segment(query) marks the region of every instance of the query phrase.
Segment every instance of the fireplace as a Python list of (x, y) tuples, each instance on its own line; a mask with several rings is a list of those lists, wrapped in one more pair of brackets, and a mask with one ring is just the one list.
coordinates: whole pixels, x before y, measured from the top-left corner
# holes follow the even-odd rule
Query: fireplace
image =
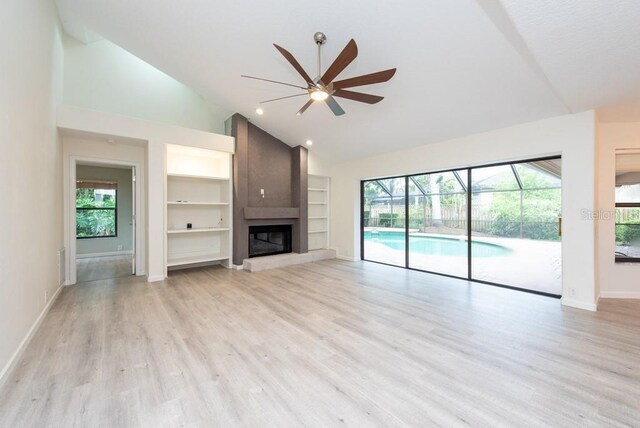
[(291, 225), (271, 225), (267, 226), (249, 226), (249, 258), (263, 256), (286, 253), (290, 253), (292, 246), (292, 229)]

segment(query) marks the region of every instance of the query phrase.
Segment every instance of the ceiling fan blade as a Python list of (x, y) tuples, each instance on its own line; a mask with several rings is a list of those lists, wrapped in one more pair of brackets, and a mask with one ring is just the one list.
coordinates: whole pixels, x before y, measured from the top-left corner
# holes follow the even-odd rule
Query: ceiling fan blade
[(309, 85), (315, 85), (315, 83), (298, 62), (290, 52), (283, 48), (275, 44), (274, 45), (276, 48), (298, 72), (304, 79)]
[(385, 82), (389, 80), (395, 75), (396, 68), (391, 69), (369, 74), (355, 77), (334, 82), (333, 85), (333, 89), (342, 89), (352, 87), (362, 86), (372, 84)]
[(331, 95), (338, 97), (349, 99), (369, 104), (375, 104), (383, 100), (385, 97), (375, 95), (365, 94), (363, 93), (338, 89)]
[(307, 88), (302, 86), (281, 82), (268, 79), (251, 76), (245, 75), (241, 75), (241, 77), (257, 80), (264, 81), (277, 84), (289, 86), (305, 90), (309, 89)]
[(332, 82), (334, 78), (338, 76), (357, 56), (358, 53), (357, 44), (352, 38), (327, 70), (325, 72), (320, 80), (325, 86)]
[(330, 96), (323, 102), (325, 102), (336, 116), (340, 116), (345, 114), (345, 112), (337, 102), (332, 96)]
[(304, 113), (311, 104), (313, 104), (314, 101), (311, 99), (310, 98), (296, 114), (298, 116)]
[(281, 97), (273, 99), (270, 99), (265, 101), (261, 101), (260, 104), (262, 104), (280, 100), (296, 97), (303, 96), (308, 96), (308, 93), (302, 93), (304, 94), (299, 94)]

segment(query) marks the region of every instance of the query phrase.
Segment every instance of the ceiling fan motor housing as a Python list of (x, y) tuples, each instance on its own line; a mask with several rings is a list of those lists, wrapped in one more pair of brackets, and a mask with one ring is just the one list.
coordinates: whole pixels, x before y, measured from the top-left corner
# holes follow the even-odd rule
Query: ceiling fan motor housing
[(325, 43), (327, 39), (325, 34), (321, 32), (316, 32), (314, 35), (314, 39), (315, 43), (321, 45)]

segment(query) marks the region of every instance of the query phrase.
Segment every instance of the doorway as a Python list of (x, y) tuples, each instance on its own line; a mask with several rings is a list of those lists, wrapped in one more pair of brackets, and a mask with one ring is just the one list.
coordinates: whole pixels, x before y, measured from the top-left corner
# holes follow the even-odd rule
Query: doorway
[(136, 270), (135, 265), (135, 167), (127, 165), (96, 164), (88, 162), (77, 162), (75, 168), (75, 228), (76, 266), (77, 282), (84, 282), (124, 277), (134, 275)]

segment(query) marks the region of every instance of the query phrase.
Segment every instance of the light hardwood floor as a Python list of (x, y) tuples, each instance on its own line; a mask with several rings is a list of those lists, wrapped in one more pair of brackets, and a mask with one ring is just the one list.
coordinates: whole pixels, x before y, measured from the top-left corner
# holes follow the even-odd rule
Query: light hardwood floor
[(132, 255), (118, 255), (116, 256), (107, 256), (84, 258), (76, 259), (77, 278), (77, 282), (85, 282), (103, 279), (121, 278), (132, 275)]
[(65, 288), (0, 393), (0, 426), (150, 426), (270, 426), (274, 427), (325, 426), (638, 426), (640, 419), (640, 302), (605, 301), (597, 314), (563, 307), (554, 299), (370, 263), (326, 261), (255, 273), (209, 268), (178, 272), (162, 283), (149, 284), (135, 277), (101, 281)]

